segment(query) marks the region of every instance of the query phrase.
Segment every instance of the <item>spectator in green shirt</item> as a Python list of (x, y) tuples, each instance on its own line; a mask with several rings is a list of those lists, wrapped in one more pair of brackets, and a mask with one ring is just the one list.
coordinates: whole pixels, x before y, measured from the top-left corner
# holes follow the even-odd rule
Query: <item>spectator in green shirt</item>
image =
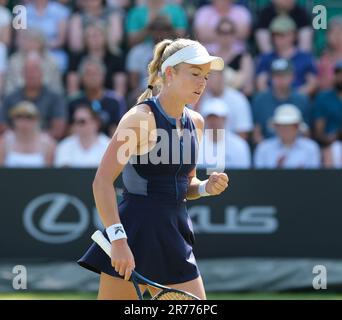
[(151, 22), (153, 22), (156, 17), (160, 15), (164, 15), (168, 17), (172, 25), (176, 32), (177, 37), (183, 37), (186, 33), (187, 28), (188, 24), (188, 19), (184, 10), (181, 6), (174, 4), (169, 4), (164, 0), (147, 0), (145, 5), (138, 6), (131, 9), (128, 13), (126, 24), (126, 31), (128, 35), (129, 46), (131, 47), (137, 44), (147, 40), (152, 40), (149, 34), (149, 26)]

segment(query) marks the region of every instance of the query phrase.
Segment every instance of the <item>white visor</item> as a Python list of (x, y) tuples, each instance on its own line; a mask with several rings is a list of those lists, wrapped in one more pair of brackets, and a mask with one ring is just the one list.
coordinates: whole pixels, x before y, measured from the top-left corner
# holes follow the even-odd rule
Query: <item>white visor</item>
[(163, 75), (168, 66), (174, 66), (180, 63), (186, 63), (190, 64), (199, 65), (205, 64), (211, 62), (211, 70), (224, 70), (224, 62), (221, 57), (213, 56), (209, 55), (209, 54), (205, 47), (199, 43), (187, 46), (180, 50), (176, 52), (164, 61), (161, 67), (161, 71)]

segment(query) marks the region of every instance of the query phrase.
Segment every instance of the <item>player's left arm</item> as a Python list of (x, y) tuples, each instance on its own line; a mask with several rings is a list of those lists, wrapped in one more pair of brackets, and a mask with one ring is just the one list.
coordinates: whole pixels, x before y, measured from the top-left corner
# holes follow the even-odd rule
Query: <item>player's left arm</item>
[[(207, 183), (205, 188), (206, 192), (212, 195), (218, 195), (224, 191), (228, 186), (229, 179), (226, 173), (221, 173), (213, 172), (210, 176)], [(199, 186), (202, 181), (196, 177), (196, 167), (189, 173), (188, 178), (189, 182), (188, 189), (186, 197), (189, 200), (193, 200), (197, 199), (201, 197), (199, 193)], [(196, 130), (199, 146), (202, 139), (204, 127), (204, 120), (202, 116), (197, 112), (190, 110), (191, 117), (196, 127)]]

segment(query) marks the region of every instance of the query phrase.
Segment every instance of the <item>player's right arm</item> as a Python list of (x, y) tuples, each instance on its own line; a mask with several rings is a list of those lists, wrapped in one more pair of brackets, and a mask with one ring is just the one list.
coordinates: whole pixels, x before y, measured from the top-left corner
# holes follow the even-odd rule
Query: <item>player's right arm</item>
[[(140, 149), (147, 145), (149, 141), (149, 132), (155, 127), (155, 121), (153, 115), (150, 111), (148, 106), (144, 105), (135, 106), (125, 114), (121, 120), (102, 159), (93, 182), (93, 192), (97, 209), (103, 223), (106, 228), (113, 224), (120, 223), (120, 219), (116, 199), (116, 193), (113, 185), (116, 179), (122, 171), (131, 156), (138, 153)], [(128, 239), (120, 239), (112, 242), (112, 264), (117, 272), (127, 280), (129, 279), (131, 272), (135, 267), (134, 258), (126, 240)]]

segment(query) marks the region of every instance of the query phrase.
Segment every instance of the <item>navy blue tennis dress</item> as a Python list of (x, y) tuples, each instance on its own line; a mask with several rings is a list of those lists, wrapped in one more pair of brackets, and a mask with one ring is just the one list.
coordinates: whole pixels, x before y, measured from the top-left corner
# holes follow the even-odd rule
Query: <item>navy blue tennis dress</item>
[[(188, 174), (195, 168), (197, 157), (198, 143), (194, 124), (185, 106), (182, 117), (183, 135), (179, 138), (176, 128), (176, 120), (168, 116), (163, 109), (158, 98), (154, 97), (142, 102), (150, 106), (155, 118), (158, 136), (156, 145), (149, 153), (139, 156), (133, 155), (122, 172), (124, 186), (123, 199), (118, 205), (120, 219), (126, 231), (128, 244), (133, 254), (136, 266), (135, 270), (151, 280), (164, 284), (174, 284), (193, 280), (199, 276), (199, 272), (193, 252), (194, 236), (191, 220), (187, 212), (186, 203), (186, 195), (189, 183)], [(119, 276), (111, 265), (110, 259), (95, 242), (78, 262), (82, 266), (98, 273), (102, 272), (114, 276)], [(108, 238), (105, 231), (104, 235)]]

